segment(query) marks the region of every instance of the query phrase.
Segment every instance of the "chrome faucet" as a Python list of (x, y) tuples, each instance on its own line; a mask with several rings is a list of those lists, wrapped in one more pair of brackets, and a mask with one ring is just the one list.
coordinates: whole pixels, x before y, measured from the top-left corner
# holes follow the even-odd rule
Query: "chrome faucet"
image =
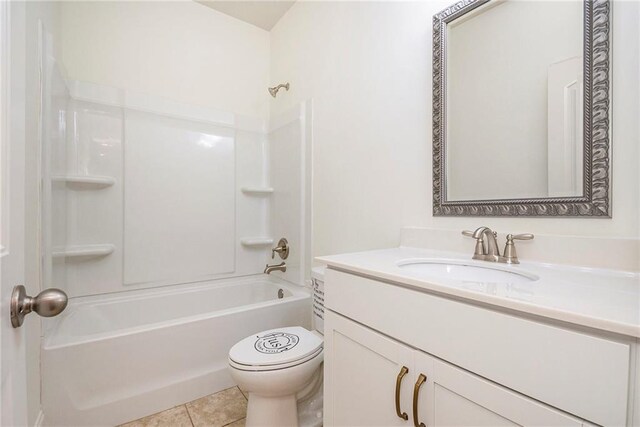
[(511, 234), (507, 235), (507, 239), (504, 252), (504, 256), (501, 255), (497, 244), (497, 233), (486, 226), (478, 227), (474, 232), (463, 230), (462, 235), (476, 239), (476, 244), (474, 254), (472, 259), (511, 264), (519, 264), (513, 240), (530, 240), (534, 238), (534, 235), (528, 233), (515, 235)]
[(269, 265), (267, 264), (265, 268), (264, 273), (269, 274), (273, 271), (277, 271), (286, 272), (286, 265), (284, 261), (279, 264), (275, 265)]

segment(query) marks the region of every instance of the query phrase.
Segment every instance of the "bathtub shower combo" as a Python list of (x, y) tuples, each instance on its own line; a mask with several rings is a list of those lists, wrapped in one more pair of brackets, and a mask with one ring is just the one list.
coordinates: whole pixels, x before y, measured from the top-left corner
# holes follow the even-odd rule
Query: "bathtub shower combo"
[[(69, 307), (58, 318), (44, 319), (42, 350), (42, 399), (46, 425), (119, 424), (219, 391), (234, 384), (228, 370), (228, 350), (242, 338), (262, 330), (294, 325), (310, 328), (311, 306), (308, 278), (310, 255), (310, 150), (311, 102), (306, 102), (268, 120), (193, 106), (113, 87), (68, 79), (53, 53), (52, 39), (41, 29), (41, 89), (42, 205), (43, 288), (58, 287), (69, 295)], [(271, 249), (285, 236), (290, 246), (286, 272), (261, 273), (271, 258)]]

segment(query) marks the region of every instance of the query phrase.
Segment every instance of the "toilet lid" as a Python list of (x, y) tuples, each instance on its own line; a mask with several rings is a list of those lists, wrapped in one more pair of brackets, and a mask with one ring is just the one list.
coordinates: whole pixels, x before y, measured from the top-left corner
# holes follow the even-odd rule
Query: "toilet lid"
[(288, 364), (305, 358), (321, 349), (324, 342), (320, 337), (304, 328), (296, 326), (268, 330), (250, 336), (236, 343), (229, 352), (229, 357), (234, 363), (250, 366), (270, 366)]

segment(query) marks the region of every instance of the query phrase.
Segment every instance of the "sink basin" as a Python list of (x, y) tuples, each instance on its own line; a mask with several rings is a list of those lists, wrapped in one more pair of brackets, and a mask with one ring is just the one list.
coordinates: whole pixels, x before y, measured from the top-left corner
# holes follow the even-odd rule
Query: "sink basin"
[(397, 264), (404, 272), (411, 273), (420, 277), (479, 283), (496, 283), (511, 284), (537, 281), (538, 277), (532, 274), (525, 272), (514, 271), (509, 267), (494, 266), (490, 264), (486, 266), (474, 263), (457, 260), (437, 259), (409, 259), (398, 262)]

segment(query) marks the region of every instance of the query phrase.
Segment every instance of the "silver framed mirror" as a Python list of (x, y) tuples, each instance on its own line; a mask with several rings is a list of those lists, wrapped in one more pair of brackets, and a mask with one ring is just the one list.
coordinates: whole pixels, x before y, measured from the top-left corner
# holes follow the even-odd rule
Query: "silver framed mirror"
[[(611, 217), (610, 192), (610, 2), (606, 0), (586, 0), (582, 2), (553, 2), (498, 0), (463, 0), (434, 15), (433, 21), (433, 216), (518, 216)], [(553, 11), (535, 8), (556, 7)]]

